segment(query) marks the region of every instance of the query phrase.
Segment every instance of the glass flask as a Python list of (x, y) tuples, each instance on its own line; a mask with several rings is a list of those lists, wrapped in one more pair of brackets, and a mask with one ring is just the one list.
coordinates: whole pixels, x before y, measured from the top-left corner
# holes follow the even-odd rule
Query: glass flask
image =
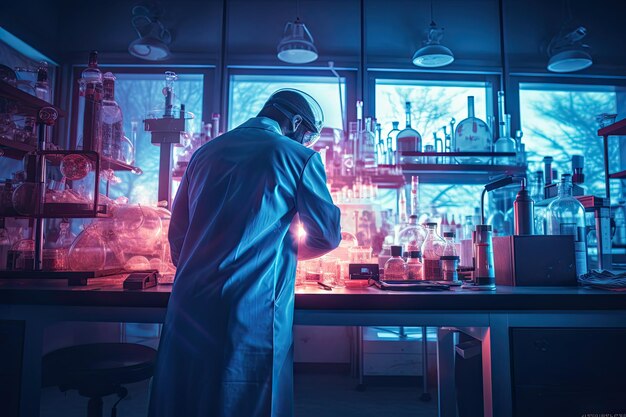
[[(517, 145), (515, 139), (512, 138), (510, 134), (510, 114), (505, 114), (504, 117), (505, 121), (500, 123), (500, 133), (498, 138), (494, 145), (494, 152), (511, 152), (515, 153)], [(509, 157), (498, 158), (499, 162), (509, 165), (513, 165), (516, 160), (516, 156)]]
[[(474, 110), (474, 96), (468, 96), (468, 117), (457, 124), (452, 142), (453, 152), (491, 152), (492, 134), (487, 124), (482, 120), (475, 117)], [(489, 159), (485, 157), (456, 157), (457, 162), (468, 164), (477, 164), (484, 163)]]
[(570, 235), (574, 236), (575, 246), (576, 271), (579, 276), (587, 272), (587, 259), (585, 237), (585, 214), (584, 207), (577, 199), (573, 197), (572, 190), (573, 187), (570, 174), (562, 174), (558, 197), (547, 206), (547, 231), (549, 235)]
[(401, 257), (402, 253), (402, 246), (391, 246), (391, 258), (385, 263), (384, 270), (384, 279), (389, 281), (398, 280), (407, 280), (407, 271), (406, 264), (403, 258)]
[(161, 237), (162, 229), (162, 223), (160, 214), (155, 208), (137, 204), (139, 205), (125, 205), (115, 206), (112, 212), (112, 228), (118, 234), (120, 247), (124, 253), (138, 255), (151, 256), (159, 252), (158, 242)]
[(440, 260), (443, 250), (445, 242), (437, 233), (437, 223), (426, 223), (427, 235), (422, 245), (423, 273), (425, 280), (439, 280), (441, 275)]
[(414, 250), (409, 253), (409, 257), (406, 264), (407, 275), (407, 279), (412, 280), (419, 280), (423, 279), (423, 271), (422, 273), (423, 266), (420, 259), (421, 253), (419, 250)]
[(73, 243), (69, 250), (68, 259), (68, 266), (70, 270), (77, 271), (85, 271), (100, 270), (104, 269), (106, 258), (106, 249), (104, 240), (95, 226), (90, 225), (80, 233)]
[[(406, 101), (405, 105), (406, 123), (406, 127), (396, 135), (397, 152), (409, 151), (416, 152), (422, 152), (422, 137), (411, 125), (411, 103)], [(400, 159), (402, 160), (402, 156), (399, 154)]]
[(426, 235), (426, 233), (423, 227), (417, 224), (418, 216), (413, 214), (409, 218), (408, 225), (399, 232), (398, 237), (398, 244), (402, 246), (403, 252), (420, 251)]
[(63, 176), (70, 180), (79, 180), (85, 178), (89, 173), (92, 169), (92, 165), (90, 160), (84, 156), (80, 154), (70, 154), (63, 157), (60, 166), (60, 170)]

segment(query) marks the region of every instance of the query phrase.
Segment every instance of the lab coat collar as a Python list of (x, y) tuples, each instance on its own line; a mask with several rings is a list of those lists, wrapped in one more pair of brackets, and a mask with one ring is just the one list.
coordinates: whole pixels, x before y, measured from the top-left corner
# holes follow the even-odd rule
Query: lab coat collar
[(253, 117), (241, 125), (240, 128), (254, 128), (266, 130), (276, 133), (280, 135), (284, 135), (283, 134), (278, 123), (272, 119), (265, 117)]

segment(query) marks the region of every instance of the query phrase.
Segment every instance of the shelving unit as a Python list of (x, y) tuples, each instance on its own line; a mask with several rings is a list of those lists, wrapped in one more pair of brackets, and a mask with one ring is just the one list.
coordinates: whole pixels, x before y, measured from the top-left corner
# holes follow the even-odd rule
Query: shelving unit
[[(0, 98), (13, 114), (35, 117), (38, 128), (37, 146), (0, 138), (0, 145), (6, 157), (20, 159), (29, 153), (35, 153), (35, 180), (29, 182), (33, 184), (33, 214), (28, 216), (15, 216), (35, 219), (35, 249), (33, 270), (11, 271), (0, 271), (0, 278), (21, 279), (66, 279), (70, 285), (87, 285), (87, 279), (123, 273), (120, 268), (94, 271), (43, 271), (43, 222), (45, 218), (95, 218), (107, 216), (107, 206), (98, 203), (101, 169), (111, 169), (115, 171), (124, 171), (141, 172), (137, 168), (121, 162), (104, 157), (93, 151), (74, 151), (46, 150), (48, 127), (54, 126), (58, 117), (64, 116), (65, 112), (42, 100), (27, 93), (4, 81), (0, 81)], [(59, 163), (64, 155), (79, 154), (90, 159), (95, 173), (94, 183), (94, 203), (46, 203), (46, 165)]]
[[(526, 165), (506, 165), (493, 163), (499, 158), (513, 158), (517, 155), (513, 153), (477, 152), (402, 152), (402, 158), (420, 158), (415, 162), (405, 162), (401, 164), (402, 170), (406, 177), (410, 180), (410, 176), (417, 174), (420, 178), (420, 182), (435, 184), (448, 184), (455, 183), (461, 180), (463, 184), (484, 184), (500, 176), (510, 175), (520, 177), (526, 177)], [(488, 158), (491, 163), (468, 164), (448, 163), (445, 158), (455, 158), (457, 157), (475, 157)], [(441, 163), (433, 163), (427, 158), (441, 159)]]
[(626, 170), (610, 174), (609, 165), (608, 140), (609, 136), (626, 136), (626, 119), (623, 119), (608, 126), (606, 126), (598, 130), (598, 136), (603, 136), (604, 165), (605, 175), (605, 188), (606, 198), (610, 203), (610, 179), (626, 179)]

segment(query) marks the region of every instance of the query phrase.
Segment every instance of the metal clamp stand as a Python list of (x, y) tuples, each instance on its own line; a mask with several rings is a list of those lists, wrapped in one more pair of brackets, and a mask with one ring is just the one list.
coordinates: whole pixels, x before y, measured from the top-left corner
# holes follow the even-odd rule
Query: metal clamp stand
[(45, 181), (46, 183), (46, 158), (44, 154), (38, 151), (45, 151), (48, 140), (49, 127), (54, 125), (58, 117), (58, 111), (52, 107), (44, 107), (39, 110), (37, 119), (38, 127), (38, 137), (36, 161), (36, 202), (35, 211), (36, 215), (35, 226), (35, 242), (34, 265), (34, 271), (41, 271), (43, 267), (44, 224), (43, 214), (46, 192)]
[(167, 208), (171, 210), (171, 197), (172, 145), (181, 145), (181, 135), (185, 132), (185, 108), (182, 104), (179, 118), (174, 118), (171, 114), (171, 104), (169, 111), (166, 110), (163, 118), (155, 119), (148, 119), (144, 120), (144, 130), (151, 132), (151, 143), (155, 144), (160, 146), (159, 176), (158, 191), (158, 201), (167, 201)]

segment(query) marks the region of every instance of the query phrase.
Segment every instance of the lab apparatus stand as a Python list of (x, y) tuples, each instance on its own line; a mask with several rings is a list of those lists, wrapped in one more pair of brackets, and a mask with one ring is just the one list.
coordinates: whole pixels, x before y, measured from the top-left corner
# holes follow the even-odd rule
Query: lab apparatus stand
[(173, 145), (180, 146), (185, 133), (185, 118), (186, 114), (184, 104), (181, 105), (179, 117), (174, 117), (173, 112), (173, 83), (177, 78), (175, 73), (168, 71), (166, 74), (166, 85), (163, 91), (165, 98), (165, 110), (161, 118), (146, 118), (144, 121), (144, 130), (151, 133), (151, 143), (160, 146), (159, 175), (158, 186), (158, 201), (167, 201), (167, 210), (171, 210), (171, 187), (172, 179), (173, 151)]

